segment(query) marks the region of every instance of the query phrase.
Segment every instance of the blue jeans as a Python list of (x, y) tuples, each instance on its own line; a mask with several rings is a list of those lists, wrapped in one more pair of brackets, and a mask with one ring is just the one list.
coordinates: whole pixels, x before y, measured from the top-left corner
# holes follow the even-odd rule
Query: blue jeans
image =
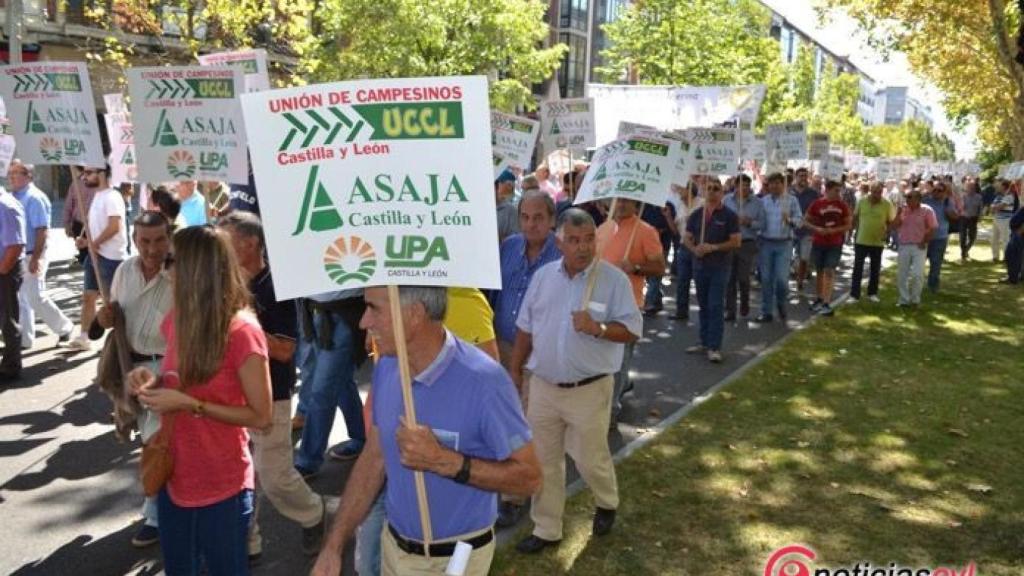
[(660, 276), (650, 276), (645, 279), (646, 288), (644, 305), (644, 309), (659, 308), (663, 306), (663, 292), (661, 283), (662, 279)]
[(253, 511), (253, 490), (243, 490), (234, 496), (208, 506), (196, 508), (180, 508), (172, 502), (165, 487), (158, 495), (158, 506), (160, 541), (166, 576), (198, 576), (202, 565), (206, 566), (209, 576), (244, 576), (249, 574), (247, 540), (249, 525)]
[(711, 350), (721, 350), (724, 330), (724, 304), (725, 290), (729, 275), (729, 265), (715, 266), (706, 266), (698, 264), (695, 268), (694, 272), (699, 308), (699, 331), (701, 344)]
[(359, 576), (381, 576), (381, 541), (382, 531), (387, 520), (384, 493), (385, 487), (376, 499), (368, 514), (358, 529), (356, 548), (356, 570)]
[(365, 442), (365, 432), (361, 399), (354, 379), (353, 346), (353, 333), (340, 315), (326, 312), (317, 312), (314, 316), (314, 334), (320, 335), (321, 327), (329, 315), (334, 325), (331, 348), (323, 348), (315, 336), (302, 369), (302, 390), (300, 401), (306, 418), (299, 447), (295, 453), (295, 464), (307, 470), (317, 471), (322, 464), (336, 413), (336, 408), (340, 408), (344, 417), (349, 437), (354, 440)]
[(1022, 273), (1022, 265), (1024, 265), (1024, 239), (1020, 234), (1011, 231), (1009, 241), (1006, 246), (1004, 256), (1007, 273), (1007, 277), (1009, 281), (1015, 283), (1020, 282)]
[(773, 306), (784, 309), (786, 302), (788, 290), (788, 278), (793, 250), (791, 240), (775, 241), (766, 240), (761, 243), (759, 254), (759, 265), (761, 277), (762, 304), (762, 314), (770, 316), (774, 314)]
[(939, 290), (941, 270), (948, 242), (948, 237), (931, 240), (928, 245), (927, 252), (927, 259), (929, 263), (929, 269), (927, 279), (927, 286), (933, 293)]
[(692, 255), (686, 248), (681, 246), (675, 257), (675, 264), (677, 273), (676, 284), (676, 302), (677, 316), (687, 317), (689, 313), (689, 303), (690, 287), (693, 276), (693, 260)]

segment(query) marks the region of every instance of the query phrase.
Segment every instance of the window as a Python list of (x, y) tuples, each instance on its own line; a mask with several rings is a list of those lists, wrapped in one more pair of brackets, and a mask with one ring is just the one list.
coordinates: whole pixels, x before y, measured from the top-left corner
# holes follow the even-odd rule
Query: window
[(585, 32), (588, 28), (588, 9), (589, 0), (560, 0), (559, 19), (559, 24), (561, 28), (569, 28), (579, 30)]
[(564, 58), (558, 73), (558, 79), (560, 91), (563, 98), (583, 97), (586, 78), (587, 59), (586, 38), (578, 34), (562, 32), (559, 36), (560, 41), (568, 46), (569, 50)]

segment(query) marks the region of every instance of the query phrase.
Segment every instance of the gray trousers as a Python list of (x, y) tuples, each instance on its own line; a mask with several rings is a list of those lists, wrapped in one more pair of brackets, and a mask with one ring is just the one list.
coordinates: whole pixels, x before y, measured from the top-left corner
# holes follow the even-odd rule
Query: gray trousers
[(751, 275), (758, 260), (758, 246), (755, 240), (744, 240), (739, 248), (731, 253), (731, 265), (729, 277), (727, 284), (725, 308), (727, 314), (735, 316), (737, 309), (737, 291), (740, 299), (740, 309), (749, 313)]
[(23, 271), (21, 262), (17, 262), (11, 271), (5, 274), (0, 274), (0, 324), (4, 345), (3, 355), (0, 361), (0, 371), (12, 375), (20, 375), (22, 367), (22, 350), (19, 302), (18, 296), (23, 277)]

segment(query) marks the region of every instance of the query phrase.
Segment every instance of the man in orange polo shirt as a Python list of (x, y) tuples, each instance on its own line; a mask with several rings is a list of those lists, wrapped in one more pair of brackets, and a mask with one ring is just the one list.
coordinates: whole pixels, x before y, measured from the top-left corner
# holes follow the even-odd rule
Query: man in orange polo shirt
[[(616, 203), (616, 209), (610, 220), (601, 225), (597, 234), (598, 242), (603, 260), (621, 268), (629, 278), (637, 306), (642, 308), (644, 300), (643, 291), (646, 277), (651, 276), (660, 277), (664, 275), (666, 265), (659, 236), (656, 229), (639, 218), (641, 203), (633, 200), (619, 199)], [(636, 342), (626, 343), (622, 366), (615, 378), (612, 403), (612, 425), (614, 426), (621, 408), (620, 396), (632, 388), (629, 382), (629, 370)], [(627, 255), (627, 244), (630, 250)], [(631, 246), (629, 239), (633, 237)]]

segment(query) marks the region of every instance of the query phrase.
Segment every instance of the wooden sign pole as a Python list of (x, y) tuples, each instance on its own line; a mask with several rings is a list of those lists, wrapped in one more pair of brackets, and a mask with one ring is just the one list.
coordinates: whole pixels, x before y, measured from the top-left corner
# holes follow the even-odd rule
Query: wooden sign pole
[[(398, 285), (387, 285), (392, 320), (392, 324), (399, 366), (406, 425), (412, 427), (417, 425), (416, 415), (412, 391), (412, 378), (410, 372), (403, 317)], [(424, 476), (423, 471), (414, 471), (414, 479), (424, 545), (428, 546), (433, 540), (432, 530)]]
[[(588, 309), (600, 270), (599, 264), (602, 258), (603, 250), (605, 246), (605, 241), (599, 237), (597, 244), (594, 260), (592, 267), (593, 269), (589, 276), (582, 301), (580, 310), (584, 311)], [(612, 200), (609, 212), (609, 219), (613, 220), (619, 198), (615, 197)]]

